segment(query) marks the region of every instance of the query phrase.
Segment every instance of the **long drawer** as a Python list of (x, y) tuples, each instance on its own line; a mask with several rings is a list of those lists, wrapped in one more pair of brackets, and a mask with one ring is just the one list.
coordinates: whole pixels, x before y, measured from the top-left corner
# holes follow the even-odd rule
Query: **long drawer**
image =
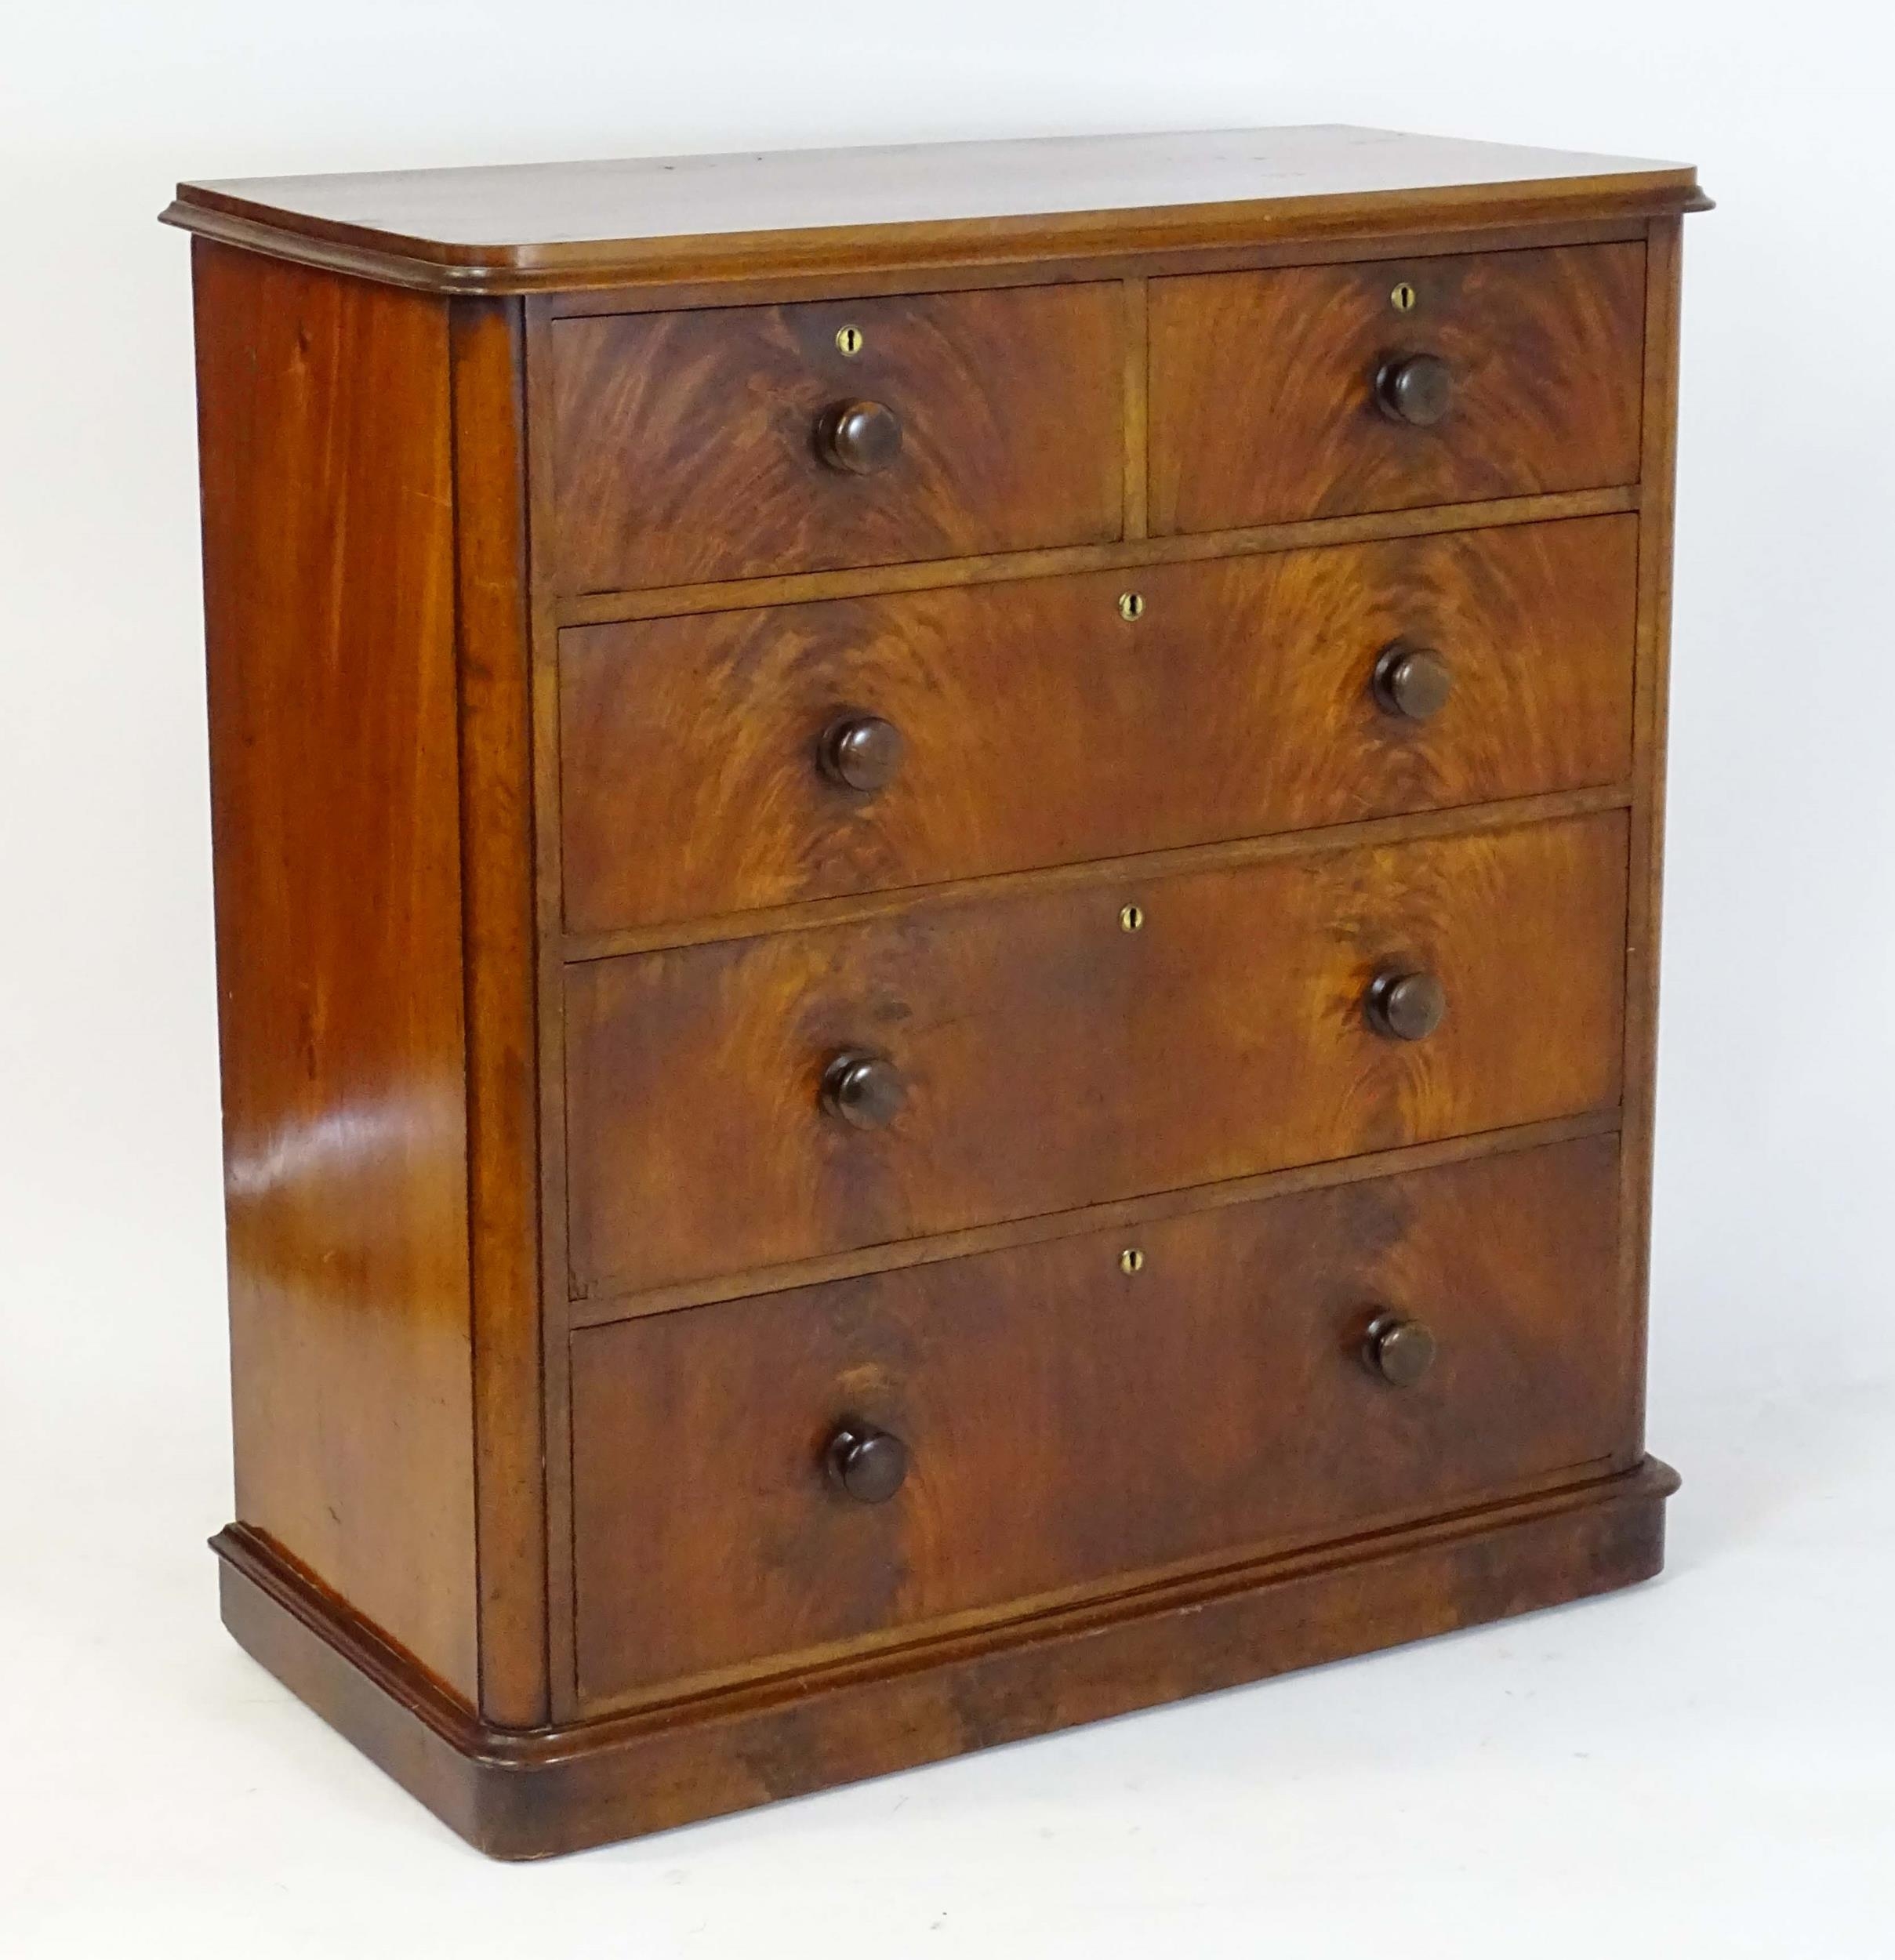
[(560, 647), (564, 906), (570, 930), (597, 931), (1620, 781), (1629, 769), (1636, 519), (1615, 516), (1241, 558), (568, 630)]
[(1323, 851), (1224, 869), (1059, 891), (948, 900), (890, 917), (581, 963), (567, 970), (567, 1117), (571, 1279), (580, 1294), (623, 1291), (1612, 1105), (1619, 1096), (1628, 833), (1621, 811), (1381, 848)]
[(594, 1705), (681, 1679), (1035, 1599), (1183, 1562), (1341, 1533), (1440, 1508), (1604, 1458), (1630, 1443), (1635, 1346), (1617, 1294), (1617, 1145), (1606, 1137), (1140, 1225), (1133, 1238), (1102, 1232), (594, 1329), (575, 1338), (572, 1377), (578, 1664), (583, 1697)]
[(1631, 484), (1639, 477), (1645, 290), (1645, 248), (1635, 242), (1160, 278), (1150, 286), (1150, 524), (1156, 535)]

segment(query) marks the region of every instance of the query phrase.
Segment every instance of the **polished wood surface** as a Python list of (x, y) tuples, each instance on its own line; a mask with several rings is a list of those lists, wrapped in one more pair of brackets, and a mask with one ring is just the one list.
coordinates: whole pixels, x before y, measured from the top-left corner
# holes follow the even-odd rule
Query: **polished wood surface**
[[(1645, 248), (1624, 244), (1350, 266), (1335, 266), (1154, 281), (1150, 292), (1151, 528), (1160, 534), (1630, 483), (1639, 477)], [(1424, 353), (1442, 358), (1451, 382), (1439, 419), (1418, 426), (1379, 406), (1376, 379), (1392, 361)], [(1393, 303), (1403, 290), (1414, 295), (1406, 311)]]
[(532, 769), (528, 608), (528, 550), (524, 485), (523, 322), (517, 302), (463, 301), (450, 316), (450, 376), (454, 427), (456, 641), (459, 697), (460, 822), (467, 1058), (468, 1167), (481, 1712), (491, 1721), (523, 1727), (548, 1719), (546, 1454), (539, 1278), (539, 1103), (535, 1029), (538, 945), (530, 822)]
[[(1597, 1108), (1617, 1098), (1625, 893), (1625, 822), (1614, 812), (1587, 818), (1073, 891), (914, 910), (888, 920), (594, 962), (568, 970), (567, 1017), (569, 1251), (575, 1293), (627, 1292), (688, 1278)], [(1438, 1034), (1421, 1044), (1378, 1037), (1364, 1013), (1369, 985), (1391, 960), (1414, 960), (1441, 977), (1450, 1005)], [(904, 1106), (884, 1127), (864, 1131), (825, 1114), (821, 1080), (839, 1053), (879, 1052), (905, 1080)], [(1134, 902), (1145, 923), (1126, 931), (1120, 909)]]
[(1694, 170), (1680, 165), (1332, 125), (1254, 130), (1170, 132), (201, 182), (181, 184), (166, 221), (278, 252), (314, 256), (385, 278), (447, 289), (510, 290), (841, 265), (856, 272), (884, 262), (1044, 257), (1061, 251), (1151, 250), (1195, 237), (1327, 234), (1610, 209), (1639, 215), (1702, 206)]
[[(1174, 566), (566, 630), (559, 650), (565, 924), (581, 934), (1624, 780), (1629, 769), (1637, 523), (1622, 516)], [(1419, 721), (1378, 706), (1372, 684), (1383, 652), (1398, 642), (1435, 650), (1449, 693), (1436, 712)], [(900, 744), (885, 781), (855, 790), (824, 769), (829, 731), (868, 717), (889, 724)], [(692, 837), (689, 851), (629, 851), (625, 845), (676, 824)], [(1135, 622), (1119, 612), (1128, 589), (1145, 601)]]
[[(1420, 1515), (1605, 1458), (1621, 1443), (1632, 1404), (1616, 1288), (1617, 1143), (1603, 1138), (1147, 1225), (1128, 1275), (1121, 1235), (1108, 1233), (595, 1330), (579, 1337), (573, 1393), (582, 1695), (599, 1706), (678, 1679), (811, 1651), (1184, 1563)], [(824, 1457), (837, 1427), (891, 1433), (906, 1447), (906, 1479), (880, 1503), (857, 1503), (833, 1489)], [(1437, 1366), (1396, 1389), (1364, 1358), (1370, 1323), (1392, 1308), (1424, 1317), (1439, 1343)]]
[(1682, 227), (1675, 220), (1652, 226), (1648, 257), (1643, 482), (1635, 711), (1635, 800), (1632, 807), (1625, 1035), (1625, 1095), (1621, 1277), (1639, 1362), (1640, 1425), (1628, 1447), (1628, 1457), (1642, 1449), (1653, 1178), (1672, 592), (1673, 511), (1675, 485)]
[(1501, 499), (1203, 532), (1129, 538), (1103, 544), (982, 554), (969, 557), (594, 593), (548, 595), (547, 612), (557, 626), (605, 624), (816, 601), (1015, 582), (1154, 564), (1195, 562), (1249, 555), (1637, 511), (1641, 492), (1635, 483), (1593, 490)]
[(219, 1540), (227, 1620), (250, 1650), (484, 1849), (536, 1857), (1631, 1582), (1657, 1569), (1668, 1472), (1643, 1456), (1643, 1377), (1680, 212), (1704, 205), (1691, 172), (1338, 130), (205, 187), (167, 215), (243, 251), (199, 246), (198, 309), (239, 1519)]
[(194, 253), (238, 1517), (291, 1552), (459, 1695), (472, 1702), (478, 1688), (448, 314), (441, 303), (199, 243)]
[(1619, 1132), (1619, 1109), (1608, 1107), (1570, 1116), (1287, 1167), (1216, 1182), (1017, 1218), (953, 1231), (704, 1277), (627, 1295), (609, 1294), (568, 1301), (565, 1319), (571, 1329), (606, 1325), (728, 1300), (749, 1298), (1059, 1240), (1099, 1229), (1126, 1232), (1148, 1222), (1487, 1157), (1504, 1152)]
[(481, 1849), (502, 1859), (541, 1858), (735, 1810), (1603, 1593), (1651, 1577), (1664, 1563), (1664, 1501), (1679, 1486), (1675, 1472), (1649, 1457), (1633, 1470), (1256, 1563), (1185, 1577), (1034, 1617), (1027, 1639), (1010, 1622), (757, 1687), (517, 1735), (473, 1721), (339, 1602), (238, 1527), (216, 1538), (223, 1619), (240, 1644), (386, 1771)]
[[(1121, 290), (1116, 285), (1091, 285), (560, 321), (549, 334), (557, 576), (560, 590), (584, 592), (1095, 542), (1120, 535), (1123, 517)], [(866, 471), (826, 462), (826, 417), (871, 402), (899, 426), (894, 447)], [(859, 335), (859, 351), (845, 354), (838, 338)]]

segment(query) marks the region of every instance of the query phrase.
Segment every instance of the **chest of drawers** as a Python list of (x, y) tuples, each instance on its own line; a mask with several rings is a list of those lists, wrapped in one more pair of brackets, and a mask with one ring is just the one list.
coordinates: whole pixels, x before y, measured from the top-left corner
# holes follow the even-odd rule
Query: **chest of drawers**
[(1704, 200), (1679, 167), (1327, 129), (186, 185), (167, 216), (194, 238), (238, 1494), (219, 1552), (225, 1621), (249, 1650), (474, 1843), (510, 1857), (568, 1849), (1614, 1588), (1656, 1570), (1671, 1473), (1644, 1454), (1642, 1403), (1679, 221)]

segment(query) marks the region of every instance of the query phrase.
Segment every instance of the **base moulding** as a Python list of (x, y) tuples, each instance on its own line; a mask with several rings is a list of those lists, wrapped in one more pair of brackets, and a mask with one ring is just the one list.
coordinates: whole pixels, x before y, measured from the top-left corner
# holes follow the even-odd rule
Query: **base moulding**
[(599, 1845), (1616, 1589), (1654, 1575), (1662, 1566), (1664, 1502), (1679, 1484), (1675, 1472), (1650, 1457), (1618, 1475), (1164, 1584), (636, 1711), (528, 1732), (489, 1727), (260, 1534), (234, 1524), (216, 1537), (224, 1624), (248, 1653), (471, 1844), (497, 1858), (532, 1859)]

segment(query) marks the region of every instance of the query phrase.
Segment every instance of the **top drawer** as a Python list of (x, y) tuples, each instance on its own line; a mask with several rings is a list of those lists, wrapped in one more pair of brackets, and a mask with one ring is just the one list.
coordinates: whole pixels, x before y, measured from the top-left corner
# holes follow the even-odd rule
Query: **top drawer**
[[(560, 320), (550, 330), (555, 562), (559, 588), (568, 593), (681, 584), (1116, 539), (1123, 532), (1123, 301), (1118, 285), (1086, 285)], [(866, 412), (838, 433), (835, 424), (851, 406)]]
[(1629, 484), (1639, 476), (1645, 249), (1630, 243), (1157, 279), (1150, 285), (1150, 529), (1157, 535)]

